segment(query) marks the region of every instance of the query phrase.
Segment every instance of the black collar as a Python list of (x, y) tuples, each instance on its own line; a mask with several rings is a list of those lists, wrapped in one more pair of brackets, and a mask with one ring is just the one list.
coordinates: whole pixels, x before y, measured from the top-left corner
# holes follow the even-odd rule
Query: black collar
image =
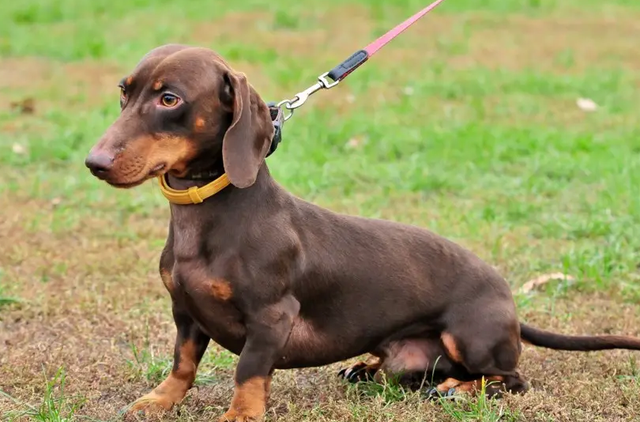
[(282, 129), (284, 122), (284, 114), (281, 109), (281, 108), (277, 106), (275, 102), (269, 102), (267, 104), (269, 108), (270, 114), (274, 127), (274, 133), (271, 145), (267, 157), (274, 153), (281, 141), (282, 135)]
[(190, 180), (213, 180), (221, 176), (224, 172), (222, 171), (216, 171), (212, 170), (210, 171), (206, 171), (195, 173), (190, 173), (181, 178), (181, 179)]

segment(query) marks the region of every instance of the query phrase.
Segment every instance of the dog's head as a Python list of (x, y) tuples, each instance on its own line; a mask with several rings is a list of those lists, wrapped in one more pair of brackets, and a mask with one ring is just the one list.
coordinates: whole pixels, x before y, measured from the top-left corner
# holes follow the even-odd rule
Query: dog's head
[(177, 45), (167, 45), (152, 50), (144, 57), (131, 74), (120, 82), (120, 96), (121, 114), (91, 150), (85, 163), (95, 176), (114, 186), (127, 188), (141, 184), (148, 179), (168, 172), (177, 177), (187, 177), (190, 173), (224, 169), (233, 185), (242, 188), (252, 185), (269, 150), (274, 130), (268, 107), (250, 85), (245, 76), (232, 70), (219, 55), (208, 49)]

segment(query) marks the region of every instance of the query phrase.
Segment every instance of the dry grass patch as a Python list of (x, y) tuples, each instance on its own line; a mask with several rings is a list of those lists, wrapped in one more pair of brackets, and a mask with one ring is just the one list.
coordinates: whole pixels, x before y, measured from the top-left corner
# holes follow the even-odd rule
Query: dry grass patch
[[(110, 216), (88, 219), (79, 226), (55, 233), (47, 232), (47, 210), (42, 210), (42, 204), (13, 202), (19, 213), (0, 206), (0, 230), (8, 236), (0, 253), (0, 264), (19, 285), (18, 293), (28, 301), (16, 307), (4, 309), (0, 322), (0, 388), (18, 401), (38, 406), (57, 371), (62, 368), (66, 377), (64, 395), (66, 405), (78, 404), (75, 414), (105, 420), (117, 419), (119, 411), (159, 383), (170, 364), (175, 330), (170, 314), (168, 297), (155, 270), (160, 247), (150, 247), (150, 243), (164, 236), (165, 216), (160, 214), (131, 221), (131, 231), (138, 235), (119, 241), (110, 235)], [(532, 381), (534, 389), (524, 397), (509, 397), (501, 402), (483, 405), (484, 420), (494, 420), (502, 412), (507, 414), (503, 420), (554, 421), (596, 420), (631, 420), (640, 403), (640, 385), (633, 352), (611, 351), (585, 354), (553, 351), (526, 347), (522, 362), (522, 373)], [(393, 386), (377, 390), (365, 385), (355, 387), (343, 385), (336, 377), (337, 370), (347, 364), (342, 363), (320, 368), (276, 372), (268, 420), (289, 422), (305, 420), (323, 421), (460, 420), (462, 411), (478, 412), (475, 402), (446, 407), (426, 402), (417, 394), (405, 393)], [(532, 304), (521, 311), (523, 318), (537, 326), (569, 334), (618, 333), (640, 335), (640, 310), (630, 305), (621, 305), (615, 297), (576, 295), (568, 299), (552, 301), (534, 297)], [(213, 344), (207, 355), (202, 381), (192, 390), (184, 403), (166, 416), (165, 420), (199, 420), (215, 418), (224, 412), (232, 394), (234, 358), (230, 358)], [(413, 198), (402, 204), (404, 219), (424, 221), (437, 216), (410, 212), (421, 207), (419, 199)], [(66, 263), (66, 269), (43, 283), (39, 279), (40, 269), (54, 267)], [(26, 406), (0, 397), (0, 410), (16, 411)], [(512, 248), (526, 240), (526, 234), (505, 237), (505, 246)], [(24, 230), (24, 223), (35, 215), (40, 216), (34, 230)], [(394, 216), (395, 212), (383, 210), (382, 217)], [(349, 212), (349, 204), (336, 207)]]
[[(153, 348), (159, 359), (169, 364), (174, 330), (168, 314), (155, 315), (150, 313), (138, 319), (130, 318), (124, 320), (114, 313), (98, 314), (87, 312), (51, 318), (36, 318), (26, 321), (19, 318), (19, 311), (11, 311), (9, 324), (5, 322), (3, 341), (10, 341), (11, 350), (2, 354), (2, 374), (0, 388), (22, 401), (37, 404), (45, 388), (43, 369), (50, 379), (60, 366), (67, 373), (66, 398), (82, 398), (84, 403), (76, 414), (111, 421), (122, 408), (157, 384), (159, 376), (148, 380), (131, 366), (131, 344)], [(534, 389), (523, 397), (509, 396), (503, 401), (488, 406), (492, 413), (499, 413), (500, 405), (519, 417), (505, 420), (563, 421), (588, 420), (631, 420), (639, 404), (640, 388), (637, 369), (630, 353), (625, 351), (611, 351), (586, 354), (553, 351), (526, 347), (520, 369), (532, 382)], [(448, 409), (425, 401), (417, 394), (403, 393), (391, 386), (376, 393), (366, 386), (345, 386), (335, 376), (342, 363), (322, 368), (276, 372), (268, 420), (286, 421), (317, 420), (323, 421), (458, 420), (453, 414), (465, 408), (464, 403)], [(576, 295), (572, 300), (555, 302), (553, 315), (547, 315), (539, 309), (522, 312), (529, 321), (539, 326), (567, 333), (579, 334), (609, 332), (638, 334), (640, 315), (632, 306), (620, 306), (608, 298)], [(166, 420), (203, 420), (217, 417), (224, 411), (232, 394), (232, 366), (216, 370), (214, 379), (192, 390), (184, 403), (166, 416)], [(18, 406), (6, 401), (0, 401), (0, 408), (11, 410)], [(215, 359), (219, 349), (212, 345), (206, 359)]]
[(121, 66), (103, 62), (93, 61), (71, 62), (65, 63), (42, 58), (28, 57), (18, 58), (0, 58), (0, 92), (4, 93), (9, 100), (0, 103), (0, 111), (20, 111), (20, 105), (26, 102), (32, 103), (33, 111), (24, 114), (36, 114), (41, 115), (64, 106), (65, 111), (85, 109), (92, 106), (102, 104), (106, 98), (113, 97), (115, 102), (118, 97), (117, 82), (124, 75)]
[[(279, 22), (278, 16), (267, 12), (237, 12), (228, 14), (218, 22), (197, 24), (190, 37), (196, 42), (209, 45), (214, 39), (216, 44), (232, 43), (255, 44), (255, 40), (260, 40), (260, 47), (266, 49), (272, 48), (287, 56), (302, 58), (312, 56), (318, 60), (333, 59), (338, 56), (352, 53), (355, 47), (363, 43), (368, 43), (371, 32), (375, 27), (368, 8), (351, 4), (341, 7), (340, 12), (311, 10), (298, 16), (286, 25)], [(340, 28), (348, 26), (349, 31), (330, 31), (326, 28)]]
[[(595, 69), (608, 69), (621, 66), (631, 71), (640, 69), (640, 63), (635, 46), (640, 30), (638, 16), (618, 13), (612, 15), (571, 17), (570, 13), (542, 17), (511, 15), (492, 15), (484, 13), (466, 13), (459, 15), (437, 15), (415, 25), (394, 42), (392, 47), (381, 50), (374, 59), (376, 69), (390, 74), (408, 66), (430, 69), (435, 65), (458, 70), (480, 68), (511, 71), (528, 69), (560, 75), (581, 73)], [(278, 27), (277, 16), (267, 13), (234, 13), (217, 22), (198, 24), (190, 37), (196, 43), (204, 45), (231, 43), (253, 45), (258, 38), (262, 49), (271, 49), (287, 60), (312, 61), (326, 64), (316, 68), (318, 73), (334, 65), (357, 49), (369, 43), (381, 31), (367, 7), (351, 5), (348, 13), (332, 14), (308, 13), (301, 21), (299, 28)], [(356, 97), (348, 83), (329, 95), (313, 97), (313, 105), (321, 109), (331, 108), (338, 113), (348, 112), (356, 101), (358, 109), (365, 111), (379, 109), (390, 102), (395, 102), (412, 89), (398, 84), (410, 83), (404, 70), (394, 85), (378, 86), (364, 98)], [(584, 122), (591, 117), (575, 105), (579, 92), (576, 97), (562, 101), (555, 98), (541, 99), (539, 110), (527, 111), (534, 122), (562, 125)], [(441, 99), (437, 105), (425, 104), (416, 109), (411, 118), (429, 115), (435, 111), (450, 110), (453, 118), (463, 118), (473, 112), (468, 105), (456, 100)], [(260, 67), (247, 61), (231, 60), (233, 66), (246, 72), (259, 91), (270, 90), (272, 85)], [(514, 116), (522, 117), (522, 110), (496, 110), (491, 108), (497, 98), (488, 98), (485, 102), (485, 118), (508, 125)], [(610, 128), (614, 125), (630, 123), (627, 115), (599, 122), (599, 127)], [(298, 81), (286, 82), (279, 88), (294, 91), (304, 88)], [(348, 27), (349, 31), (325, 30), (326, 28)], [(502, 96), (498, 104), (510, 108)]]
[(568, 17), (535, 18), (519, 16), (501, 18), (495, 17), (486, 17), (471, 24), (473, 29), (469, 39), (469, 53), (454, 60), (454, 65), (471, 66), (516, 70), (533, 68), (544, 71), (567, 73), (575, 73), (594, 68), (626, 67), (630, 70), (640, 70), (640, 59), (636, 53), (636, 41), (640, 35), (640, 26), (638, 16), (626, 15), (613, 18), (591, 16), (579, 19)]
[[(622, 65), (631, 70), (640, 69), (640, 62), (635, 47), (640, 31), (639, 17), (627, 11), (623, 14), (572, 17), (572, 13), (539, 17), (515, 15), (492, 15), (484, 13), (468, 13), (457, 15), (435, 15), (413, 26), (394, 42), (393, 48), (381, 50), (377, 59), (379, 66), (394, 66), (398, 64), (429, 63), (437, 59), (457, 68), (480, 67), (516, 70), (531, 68), (558, 73), (580, 72), (586, 69)], [(351, 5), (346, 12), (337, 14), (316, 12), (305, 15), (301, 21), (301, 28), (278, 28), (276, 16), (268, 13), (233, 13), (218, 22), (198, 24), (190, 36), (195, 42), (207, 45), (214, 39), (217, 45), (229, 42), (251, 45), (259, 38), (261, 48), (276, 50), (280, 54), (290, 57), (308, 58), (333, 64), (372, 41), (381, 28), (375, 22), (368, 7)], [(349, 27), (347, 31), (325, 29)]]

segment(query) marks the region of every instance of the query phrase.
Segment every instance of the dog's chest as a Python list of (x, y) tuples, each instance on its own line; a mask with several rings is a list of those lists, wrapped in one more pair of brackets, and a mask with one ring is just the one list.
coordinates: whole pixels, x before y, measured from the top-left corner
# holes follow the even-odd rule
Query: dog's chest
[(205, 269), (207, 267), (196, 262), (174, 265), (172, 273), (173, 283), (172, 297), (198, 324), (203, 331), (215, 342), (235, 353), (240, 353), (244, 344), (246, 332), (241, 312), (234, 306), (233, 297), (234, 293), (231, 284), (222, 277), (216, 276)]

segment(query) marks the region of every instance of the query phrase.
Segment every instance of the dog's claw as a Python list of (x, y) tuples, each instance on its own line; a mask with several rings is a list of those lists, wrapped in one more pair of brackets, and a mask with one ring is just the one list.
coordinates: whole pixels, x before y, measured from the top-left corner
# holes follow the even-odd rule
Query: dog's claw
[(370, 368), (367, 364), (361, 362), (353, 366), (341, 369), (338, 373), (338, 376), (348, 381), (348, 382), (355, 383), (365, 381), (371, 381), (374, 379), (373, 374), (375, 373), (375, 369)]
[(347, 368), (343, 368), (343, 369), (339, 371), (338, 376), (350, 382), (357, 382), (358, 380), (357, 378), (358, 370), (353, 367), (349, 367)]
[(446, 392), (438, 390), (436, 387), (434, 387), (427, 390), (426, 394), (426, 398), (432, 400), (438, 399), (441, 398), (450, 398), (454, 397), (456, 392), (455, 388), (451, 388), (447, 391)]

